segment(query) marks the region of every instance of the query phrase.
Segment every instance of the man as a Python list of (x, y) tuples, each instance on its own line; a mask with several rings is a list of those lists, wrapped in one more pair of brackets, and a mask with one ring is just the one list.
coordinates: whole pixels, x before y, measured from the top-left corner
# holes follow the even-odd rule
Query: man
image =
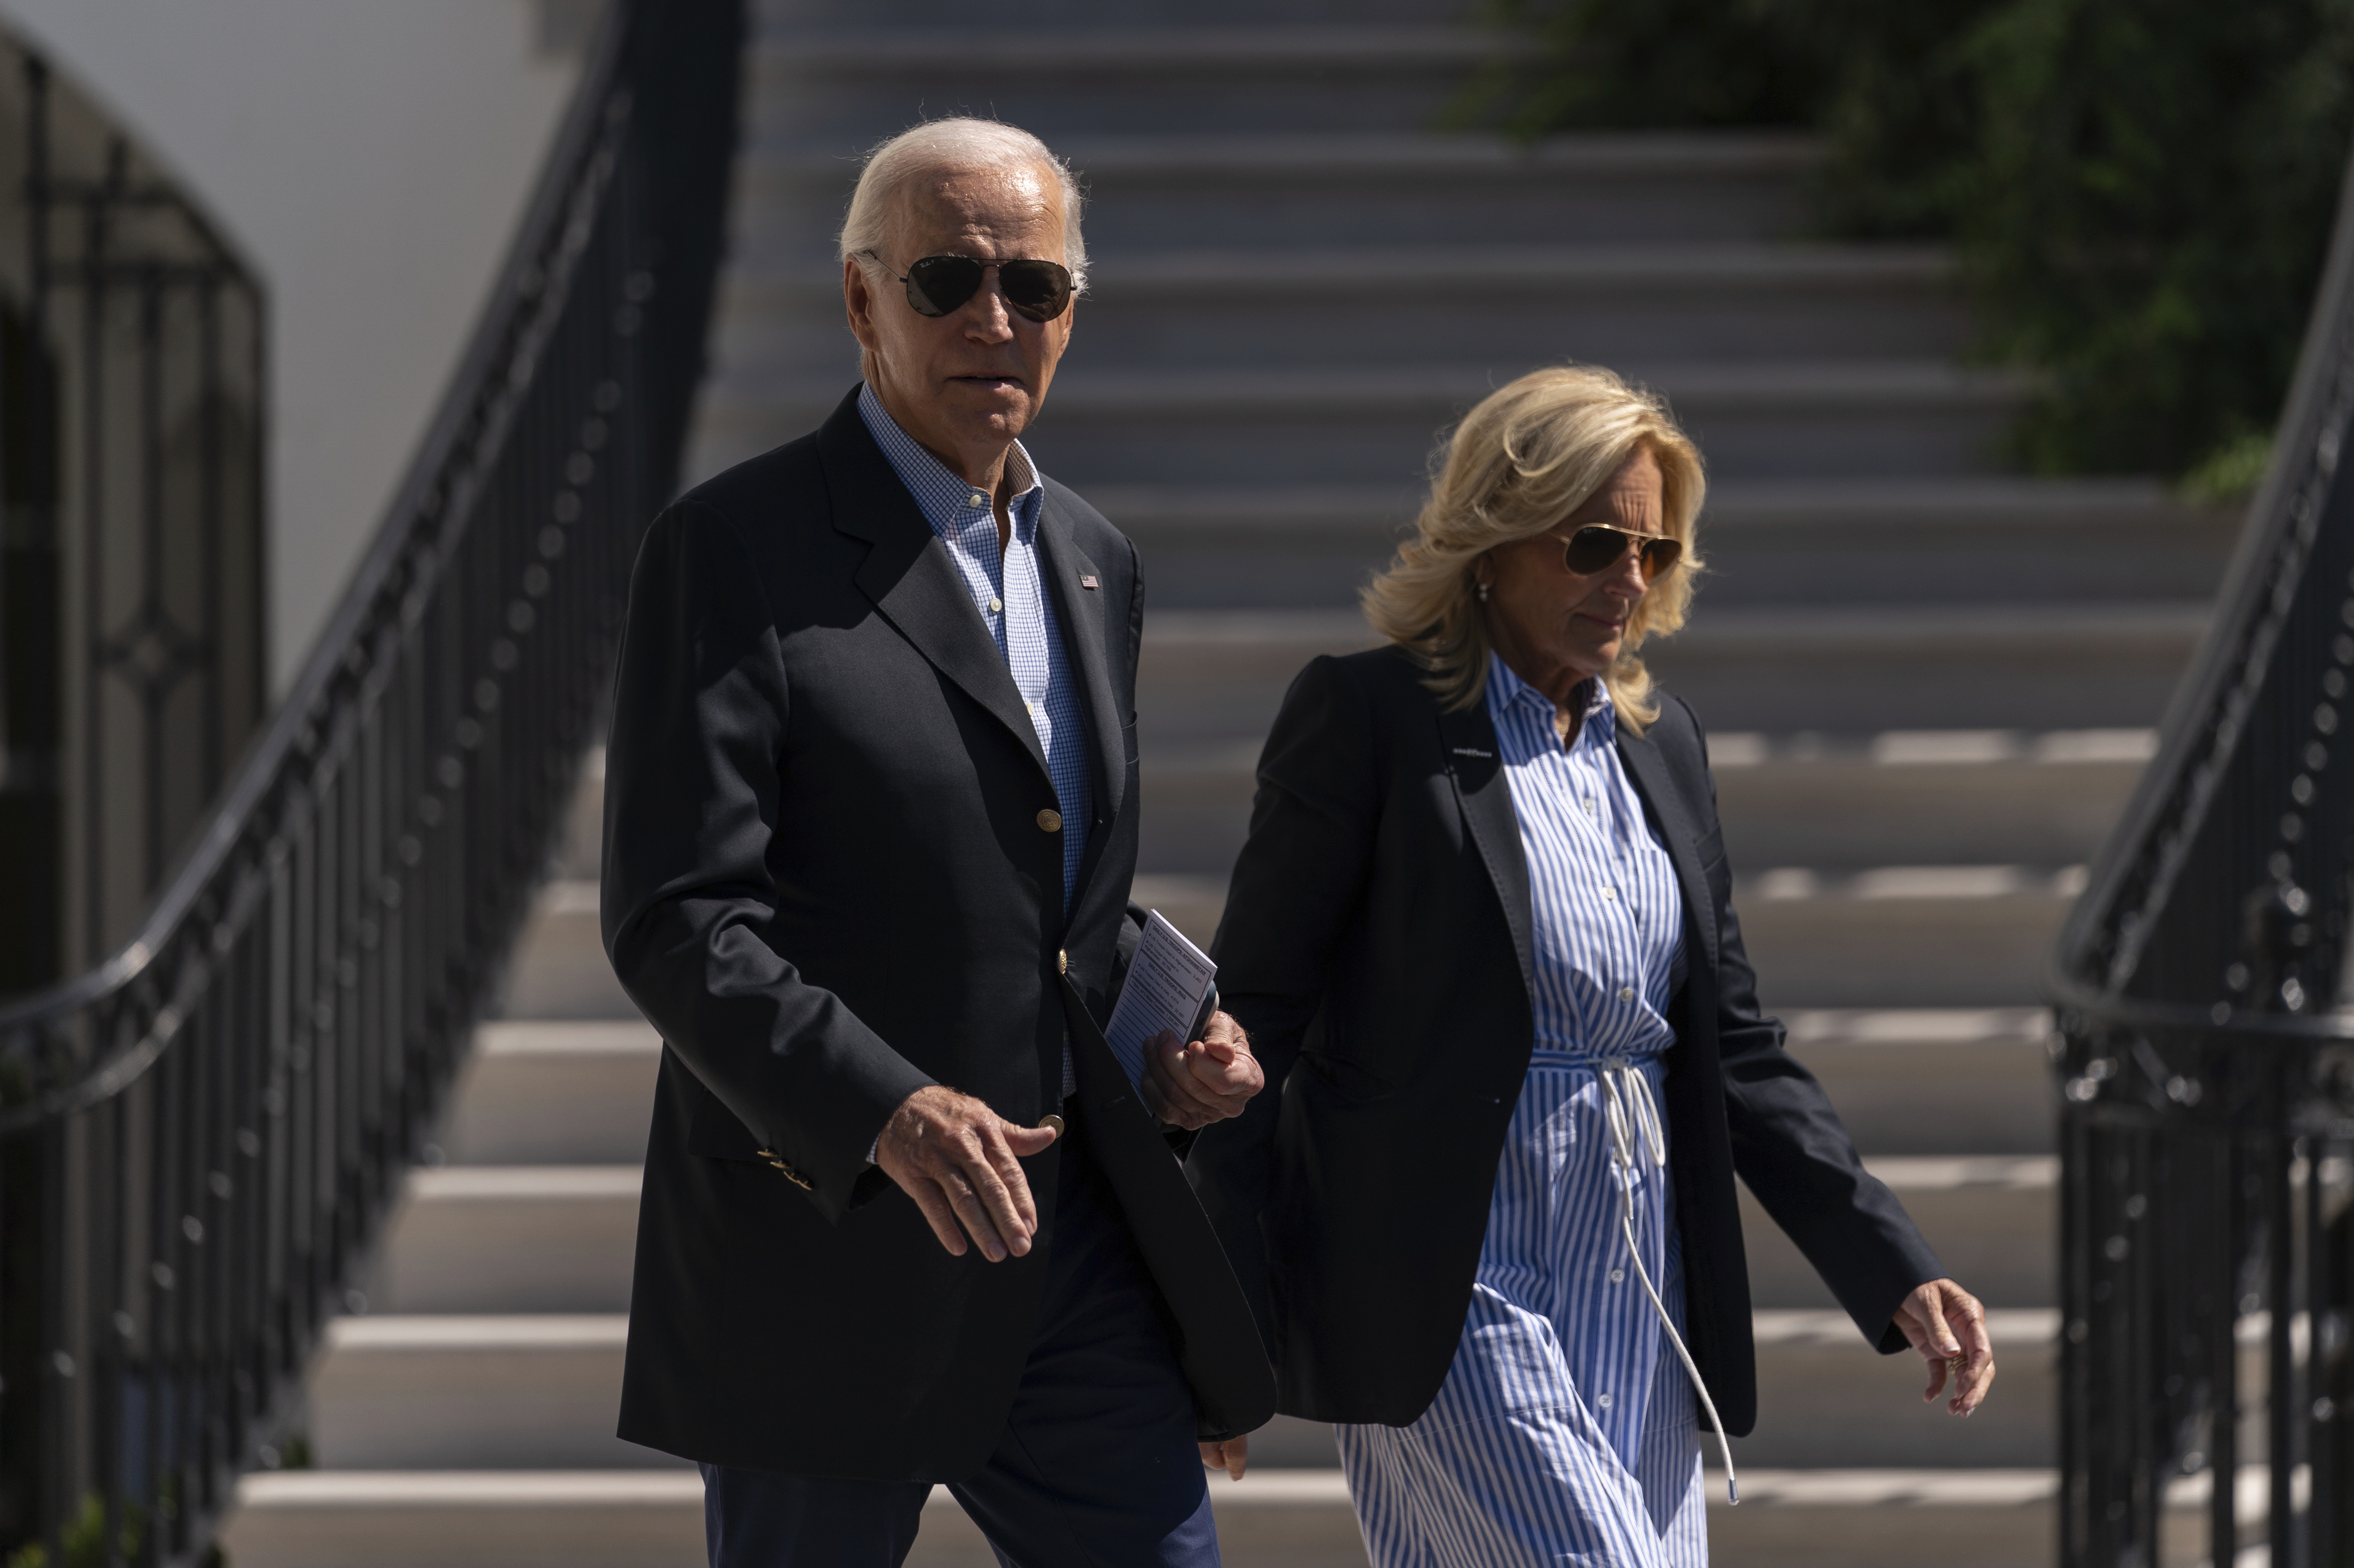
[(907, 1552), (930, 1484), (946, 1481), (1010, 1563), (1215, 1563), (1217, 1551), (1195, 1444), (1257, 1425), (1272, 1412), (1273, 1384), (1246, 1304), (1161, 1132), (1236, 1115), (1263, 1080), (1240, 1032), (1222, 1013), (1190, 1044), (1164, 1035), (1134, 1084), (1099, 1036), (1116, 988), (1138, 833), (1133, 686), (1143, 599), (1133, 546), (1075, 494), (1040, 475), (1017, 439), (1039, 411), (1069, 335), (1085, 264), (1075, 183), (1034, 137), (989, 122), (925, 124), (875, 150), (864, 171), (841, 237), (844, 299), (865, 377), (819, 430), (695, 488), (655, 522), (635, 571), (608, 760), (603, 932), (617, 974), (665, 1040), (642, 1209), (620, 1435), (702, 1462), (712, 1564), (896, 1564)]

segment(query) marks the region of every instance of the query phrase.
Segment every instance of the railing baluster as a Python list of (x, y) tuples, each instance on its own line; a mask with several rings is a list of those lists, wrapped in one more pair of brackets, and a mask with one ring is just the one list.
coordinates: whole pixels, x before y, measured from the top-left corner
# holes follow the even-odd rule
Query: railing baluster
[[(351, 1290), (409, 1155), (426, 1135), (562, 829), (567, 796), (602, 694), (636, 541), (671, 488), (692, 385), (650, 372), (649, 343), (667, 343), (663, 365), (693, 364), (716, 271), (743, 17), (735, 0), (624, 0), (614, 7), (485, 320), (415, 467), (328, 630), (133, 942), (77, 981), (0, 1008), (0, 1342), (37, 1346), (29, 1373), (0, 1389), (0, 1473), (30, 1507), (15, 1545), (45, 1542), (51, 1568), (95, 1544), (101, 1560), (191, 1568), (206, 1552), (238, 1473), (281, 1439), (295, 1378)], [(131, 382), (151, 458), (130, 501), (148, 537), (185, 515), (202, 534), (206, 734), (239, 705), (213, 602), (228, 583), (216, 546), (230, 474), (225, 377), (261, 376), (227, 345), (260, 320), (258, 301), (236, 274), (149, 268), (140, 325), (160, 355), (184, 334), (200, 346), (195, 394), (207, 444), (181, 496), (156, 440), (179, 367)], [(87, 331), (102, 327), (109, 216), (140, 184), (120, 162), (110, 181), (70, 187), (84, 217), (75, 273)], [(95, 802), (73, 846), (91, 952), (123, 895), (103, 877)], [(657, 209), (640, 192), (652, 167), (702, 194)], [(642, 331), (614, 330), (623, 304), (642, 312)], [(91, 599), (83, 630), (99, 638), (104, 605)], [(157, 842), (154, 810), (127, 819)], [(576, 452), (593, 460), (587, 480), (567, 472)]]

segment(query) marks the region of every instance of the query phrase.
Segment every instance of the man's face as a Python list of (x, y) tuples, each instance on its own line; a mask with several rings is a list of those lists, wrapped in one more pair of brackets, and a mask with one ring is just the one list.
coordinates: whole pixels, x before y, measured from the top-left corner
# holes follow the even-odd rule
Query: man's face
[[(994, 270), (970, 301), (943, 316), (927, 317), (911, 307), (899, 282), (875, 275), (854, 258), (844, 260), (844, 298), (851, 326), (861, 344), (865, 376), (886, 408), (910, 436), (962, 472), (992, 461), (1036, 417), (1071, 331), (1075, 305), (1049, 323), (1033, 322), (1010, 309)], [(1047, 169), (942, 172), (909, 190), (892, 226), (882, 260), (897, 277), (924, 256), (952, 255), (999, 261), (1034, 258), (1065, 263), (1065, 215), (1058, 184)]]

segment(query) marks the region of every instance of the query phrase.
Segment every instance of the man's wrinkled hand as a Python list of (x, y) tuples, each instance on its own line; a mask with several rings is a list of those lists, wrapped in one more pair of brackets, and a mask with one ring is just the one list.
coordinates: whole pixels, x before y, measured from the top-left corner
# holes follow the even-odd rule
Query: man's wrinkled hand
[(1948, 1277), (1917, 1287), (1896, 1310), (1894, 1324), (1928, 1364), (1928, 1380), (1924, 1401), (1933, 1401), (1951, 1384), (1948, 1413), (1965, 1417), (1974, 1413), (1985, 1398), (1996, 1375), (1993, 1351), (1982, 1304)]
[(1213, 1012), (1202, 1040), (1184, 1044), (1175, 1030), (1165, 1031), (1144, 1044), (1145, 1076), (1142, 1089), (1147, 1107), (1161, 1121), (1190, 1130), (1238, 1116), (1264, 1086), (1264, 1076), (1239, 1023), (1225, 1012)]
[(1025, 1128), (1003, 1119), (981, 1100), (936, 1084), (917, 1091), (900, 1104), (882, 1131), (875, 1152), (875, 1164), (915, 1201), (944, 1248), (954, 1256), (965, 1254), (968, 1234), (990, 1262), (1027, 1255), (1037, 1228), (1037, 1207), (1018, 1160), (1042, 1152), (1055, 1140), (1050, 1128)]

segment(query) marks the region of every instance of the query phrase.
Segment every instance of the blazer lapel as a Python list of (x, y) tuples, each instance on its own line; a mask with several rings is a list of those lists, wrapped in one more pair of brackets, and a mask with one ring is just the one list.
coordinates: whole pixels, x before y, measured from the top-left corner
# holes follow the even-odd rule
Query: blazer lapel
[(1438, 719), (1447, 766), (1468, 824), (1503, 907), (1525, 986), (1533, 997), (1532, 913), (1531, 885), (1518, 823), (1491, 718), (1483, 705), (1473, 709), (1443, 712)]
[(1123, 803), (1127, 768), (1122, 736), (1124, 722), (1114, 696), (1106, 652), (1106, 613), (1103, 591), (1081, 585), (1082, 575), (1102, 580), (1096, 564), (1081, 551), (1050, 487), (1042, 496), (1038, 531), (1043, 572), (1053, 596), (1089, 726), (1097, 759), (1097, 815), (1107, 822), (1117, 817)]
[(1633, 736), (1621, 728), (1617, 742), (1618, 752), (1637, 789), (1659, 824), (1660, 833), (1677, 873), (1689, 927), (1700, 937), (1702, 951), (1712, 973), (1718, 959), (1713, 900), (1697, 857), (1697, 831), (1658, 748), (1648, 737)]
[(835, 528), (871, 546), (854, 579), (887, 621), (959, 688), (1002, 724), (1030, 753), (1043, 775), (1048, 772), (1044, 752), (1013, 676), (949, 556), (860, 418), (854, 390), (821, 429), (820, 450), (832, 496)]

